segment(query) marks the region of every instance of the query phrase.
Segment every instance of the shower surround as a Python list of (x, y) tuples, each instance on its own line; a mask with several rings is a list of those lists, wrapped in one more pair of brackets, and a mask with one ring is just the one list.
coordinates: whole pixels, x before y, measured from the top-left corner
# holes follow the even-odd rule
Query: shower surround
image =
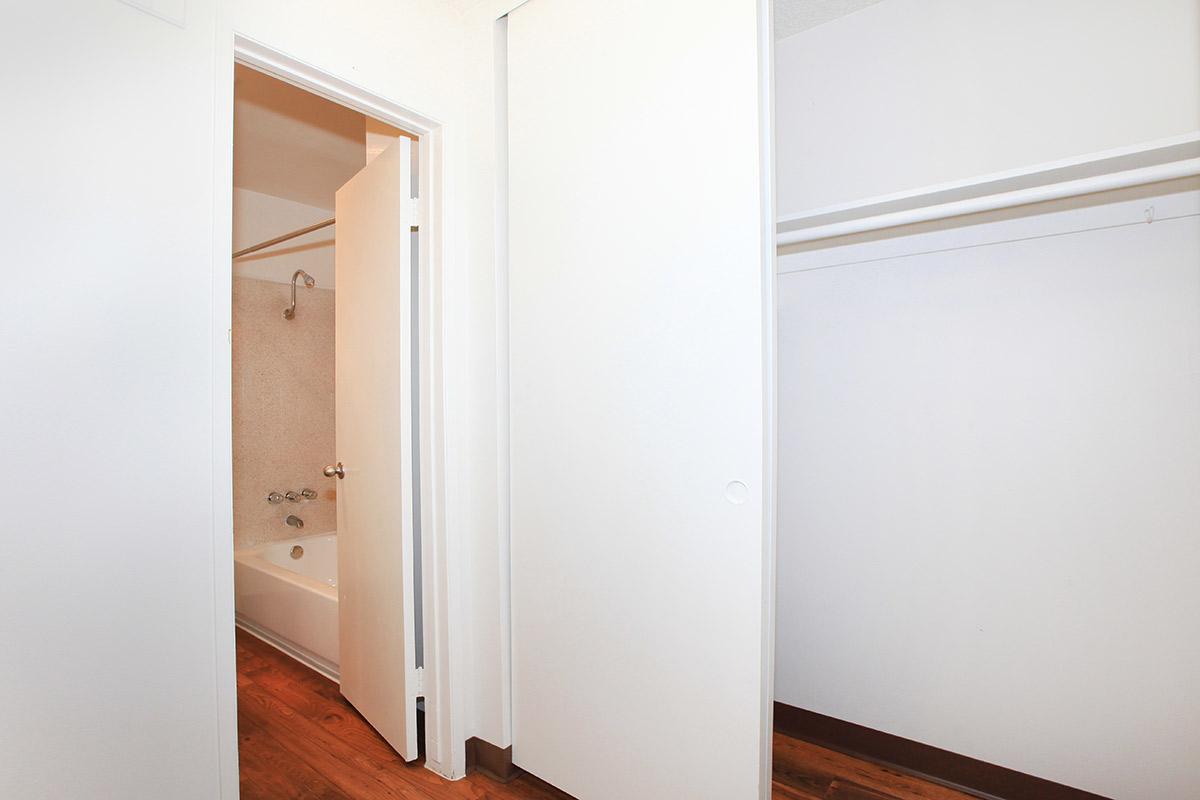
[[(325, 533), (336, 529), (336, 482), (322, 475), (323, 466), (334, 462), (334, 291), (328, 288), (299, 288), (294, 319), (285, 320), (282, 312), (290, 303), (290, 285), (236, 276), (233, 281), (233, 500), (235, 549), (294, 538), (298, 532), (283, 522), (290, 513), (304, 520), (304, 533)], [(305, 488), (317, 490), (318, 498), (297, 503), (268, 504), (268, 492), (300, 491)]]

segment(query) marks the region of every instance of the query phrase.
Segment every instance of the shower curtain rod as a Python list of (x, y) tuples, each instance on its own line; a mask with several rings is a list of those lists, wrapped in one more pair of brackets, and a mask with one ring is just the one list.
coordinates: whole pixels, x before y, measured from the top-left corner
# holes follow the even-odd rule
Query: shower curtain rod
[(300, 236), (335, 224), (337, 218), (331, 218), (324, 221), (299, 229), (234, 252), (231, 257), (235, 259), (258, 251)]

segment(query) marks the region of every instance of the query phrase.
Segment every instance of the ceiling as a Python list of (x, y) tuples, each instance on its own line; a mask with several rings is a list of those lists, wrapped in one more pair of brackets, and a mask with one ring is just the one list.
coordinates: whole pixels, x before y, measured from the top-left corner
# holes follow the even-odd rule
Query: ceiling
[(366, 157), (365, 140), (365, 116), (252, 69), (237, 65), (235, 70), (234, 135), (234, 186), (330, 210), (334, 203), (334, 192), (364, 166)]
[(774, 0), (774, 34), (776, 41), (852, 13), (882, 0)]

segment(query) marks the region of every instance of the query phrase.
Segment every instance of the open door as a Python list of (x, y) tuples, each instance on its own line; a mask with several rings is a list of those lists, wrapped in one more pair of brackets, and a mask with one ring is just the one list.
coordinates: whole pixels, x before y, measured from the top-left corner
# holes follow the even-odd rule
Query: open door
[(517, 764), (582, 800), (750, 800), (769, 797), (772, 610), (772, 371), (774, 250), (770, 170), (768, 3), (751, 0), (528, 0), (508, 15), (509, 262), (513, 758)]
[(336, 193), (336, 254), (335, 345), (336, 436), (338, 485), (337, 514), (340, 665), (341, 692), (406, 761), (417, 758), (416, 698), (419, 692), (415, 640), (413, 472), (410, 233), (415, 207), (410, 197), (410, 140), (402, 138), (387, 148)]

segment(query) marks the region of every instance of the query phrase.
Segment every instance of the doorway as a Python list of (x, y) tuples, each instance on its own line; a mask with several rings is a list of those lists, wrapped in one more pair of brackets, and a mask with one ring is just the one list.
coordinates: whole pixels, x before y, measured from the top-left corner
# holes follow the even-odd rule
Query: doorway
[[(261, 673), (257, 682), (239, 669), (239, 710), (289, 713), (279, 670), (264, 669), (264, 646), (308, 675), (402, 760), (440, 771), (454, 761), (440, 671), (446, 633), (436, 600), (425, 602), (443, 583), (435, 514), (437, 409), (433, 352), (435, 261), (428, 256), (429, 228), (419, 224), (436, 136), (393, 113), (365, 114), (363, 98), (316, 87), (263, 55), (240, 48), (234, 72), (234, 141), (232, 323), (232, 441), (234, 578), (239, 661), (250, 658)], [(273, 720), (241, 716), (244, 731), (262, 736)], [(432, 546), (421, 547), (424, 532), (432, 532)]]

